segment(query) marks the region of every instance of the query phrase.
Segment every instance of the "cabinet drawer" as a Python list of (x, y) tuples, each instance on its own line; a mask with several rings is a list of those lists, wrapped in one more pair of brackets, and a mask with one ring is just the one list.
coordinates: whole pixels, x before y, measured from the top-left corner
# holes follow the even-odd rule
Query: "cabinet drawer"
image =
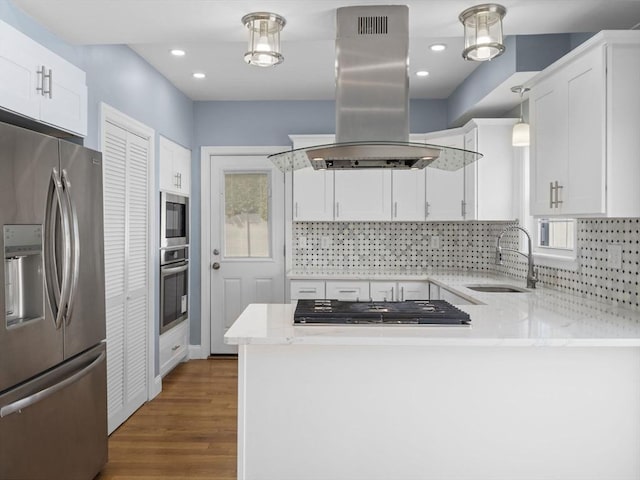
[(172, 329), (160, 336), (159, 343), (159, 350), (160, 372), (161, 376), (165, 375), (176, 366), (179, 362), (187, 357), (188, 349), (188, 321), (183, 321)]
[(306, 299), (321, 299), (325, 298), (325, 285), (324, 281), (291, 281), (291, 300)]
[(347, 301), (370, 301), (369, 281), (350, 281), (346, 282), (340, 281), (326, 281), (326, 297), (329, 299), (333, 299)]

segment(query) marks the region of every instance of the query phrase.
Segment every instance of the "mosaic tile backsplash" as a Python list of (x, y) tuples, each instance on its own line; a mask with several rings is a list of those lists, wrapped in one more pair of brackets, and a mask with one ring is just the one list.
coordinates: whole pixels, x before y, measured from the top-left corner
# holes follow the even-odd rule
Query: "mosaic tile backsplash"
[[(495, 239), (504, 228), (516, 222), (470, 222), (294, 222), (292, 267), (296, 271), (318, 270), (335, 271), (398, 271), (419, 268), (448, 268), (501, 273), (524, 280), (527, 269), (525, 258), (508, 252), (503, 254), (504, 266), (495, 265)], [(639, 265), (640, 261), (640, 219), (578, 219), (578, 265), (576, 270), (544, 267), (538, 267), (540, 281), (543, 285), (583, 297), (640, 311)], [(607, 266), (607, 246), (611, 244), (622, 244), (622, 270), (612, 269)], [(501, 243), (503, 247), (514, 248), (518, 245), (520, 233), (508, 232)]]

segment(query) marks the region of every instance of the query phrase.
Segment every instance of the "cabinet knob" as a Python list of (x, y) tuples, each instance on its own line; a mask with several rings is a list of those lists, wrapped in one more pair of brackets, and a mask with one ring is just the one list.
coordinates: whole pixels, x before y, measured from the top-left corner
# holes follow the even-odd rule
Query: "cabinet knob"
[(215, 261), (212, 265), (212, 269), (217, 270), (221, 269), (220, 268), (220, 263), (216, 262)]

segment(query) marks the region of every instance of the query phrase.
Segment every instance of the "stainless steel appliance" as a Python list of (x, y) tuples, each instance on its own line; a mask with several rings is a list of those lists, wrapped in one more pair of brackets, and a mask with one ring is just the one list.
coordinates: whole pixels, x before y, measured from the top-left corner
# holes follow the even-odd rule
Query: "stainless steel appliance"
[(294, 316), (294, 324), (306, 325), (315, 324), (326, 324), (330, 325), (337, 324), (356, 325), (360, 324), (419, 325), (439, 324), (454, 325), (467, 325), (471, 322), (469, 314), (443, 300), (410, 300), (398, 302), (363, 302), (328, 300), (298, 300)]
[(337, 8), (336, 16), (336, 143), (312, 146), (270, 155), (269, 159), (284, 172), (311, 166), (315, 169), (358, 169), (377, 168), (416, 169), (428, 167), (454, 171), (483, 157), (476, 152), (442, 146), (409, 142), (409, 8), (405, 5), (363, 5)]
[(161, 213), (160, 223), (161, 225), (161, 237), (160, 246), (163, 248), (188, 245), (189, 241), (189, 220), (189, 201), (188, 197), (162, 192), (160, 193)]
[(0, 122), (0, 250), (5, 255), (0, 267), (0, 279), (4, 279), (4, 288), (0, 289), (0, 445), (0, 479), (89, 479), (94, 477), (107, 461), (107, 417), (105, 343), (105, 297), (102, 188), (102, 154), (78, 145)]
[(188, 247), (181, 247), (170, 249), (161, 249), (160, 282), (160, 332), (161, 334), (188, 318)]

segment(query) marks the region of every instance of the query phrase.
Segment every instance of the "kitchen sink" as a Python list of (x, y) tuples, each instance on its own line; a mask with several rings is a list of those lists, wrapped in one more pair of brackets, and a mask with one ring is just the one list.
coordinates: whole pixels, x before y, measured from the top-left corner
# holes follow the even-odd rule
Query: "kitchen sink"
[(519, 287), (509, 285), (501, 284), (483, 284), (481, 285), (467, 285), (466, 287), (472, 290), (480, 292), (493, 293), (528, 293), (529, 290)]

